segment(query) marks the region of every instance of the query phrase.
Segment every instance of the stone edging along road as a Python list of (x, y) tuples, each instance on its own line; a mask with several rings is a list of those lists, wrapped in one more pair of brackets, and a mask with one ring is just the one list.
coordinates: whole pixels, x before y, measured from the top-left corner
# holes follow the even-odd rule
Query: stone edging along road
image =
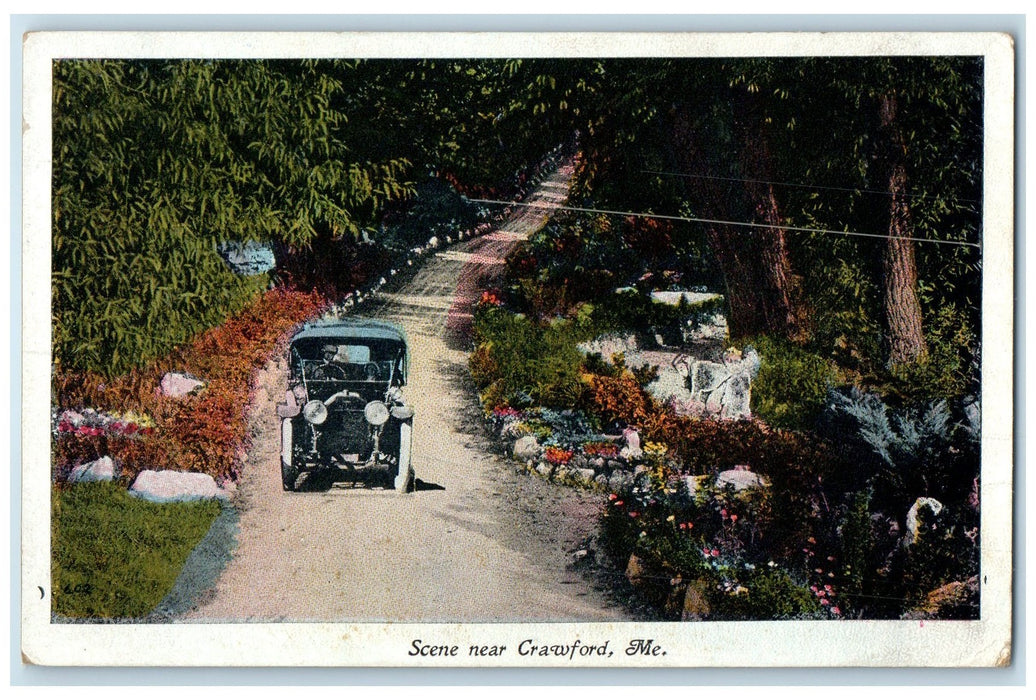
[[(413, 277), (394, 290), (388, 287), (362, 307), (362, 315), (397, 322), (406, 330), (412, 349), (410, 383), (404, 395), (415, 409), (413, 462), (420, 489), (411, 494), (347, 488), (286, 494), (280, 484), (278, 425), (274, 409), (286, 386), (286, 366), (280, 357), (260, 373), (252, 425), (254, 439), (235, 503), (239, 515), (236, 551), (214, 587), (193, 610), (175, 619), (185, 622), (238, 621), (406, 621), (411, 622), (598, 621), (630, 619), (631, 613), (572, 567), (572, 553), (595, 530), (600, 496), (557, 487), (517, 472), (514, 465), (494, 455), (481, 429), (481, 415), (467, 371), (471, 312), (483, 289), (499, 280), (507, 253), (547, 221), (544, 209), (521, 207), (497, 228), (480, 237), (441, 248), (426, 260)], [(573, 169), (569, 162), (544, 181), (528, 200), (561, 203)]]

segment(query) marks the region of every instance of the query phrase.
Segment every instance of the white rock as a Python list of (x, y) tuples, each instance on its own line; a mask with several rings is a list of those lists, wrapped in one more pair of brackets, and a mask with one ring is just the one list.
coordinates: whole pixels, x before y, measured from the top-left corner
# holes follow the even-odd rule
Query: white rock
[(943, 504), (934, 498), (924, 497), (920, 497), (915, 500), (906, 517), (906, 532), (905, 541), (907, 546), (917, 542), (919, 535), (919, 527), (918, 516), (920, 508), (924, 507), (928, 507), (934, 515), (938, 515), (943, 508)]
[(197, 391), (205, 386), (205, 382), (187, 373), (177, 372), (167, 372), (162, 378), (160, 382), (160, 392), (164, 395), (172, 397), (181, 397)]
[(69, 483), (78, 483), (104, 481), (111, 481), (116, 478), (118, 471), (112, 459), (108, 456), (104, 456), (94, 461), (80, 465), (74, 468), (68, 479)]
[(675, 306), (680, 303), (682, 297), (687, 304), (695, 304), (714, 299), (720, 298), (721, 295), (713, 293), (653, 291), (650, 295), (651, 299), (655, 302)]
[(128, 491), (131, 495), (155, 502), (168, 502), (213, 499), (228, 499), (228, 494), (219, 487), (210, 475), (193, 472), (180, 472), (168, 470), (158, 471), (146, 470), (139, 473)]
[(709, 478), (703, 474), (702, 476), (684, 476), (683, 479), (688, 495), (694, 495), (701, 489), (703, 484)]
[(733, 469), (720, 472), (717, 477), (716, 482), (717, 487), (721, 488), (729, 485), (733, 487), (735, 491), (739, 491), (752, 488), (766, 488), (770, 483), (762, 476), (746, 469)]
[(620, 456), (628, 460), (635, 460), (639, 459), (644, 455), (640, 443), (639, 432), (628, 429), (624, 431), (623, 436), (627, 445), (620, 450)]

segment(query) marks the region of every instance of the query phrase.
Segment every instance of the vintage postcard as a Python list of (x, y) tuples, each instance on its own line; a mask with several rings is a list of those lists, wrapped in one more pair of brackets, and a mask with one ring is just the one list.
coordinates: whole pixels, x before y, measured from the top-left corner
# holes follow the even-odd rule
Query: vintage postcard
[(1012, 661), (1014, 48), (1011, 36), (991, 33), (822, 34), (42, 33), (24, 36), (23, 198), (22, 652), (25, 663), (50, 666), (993, 667)]

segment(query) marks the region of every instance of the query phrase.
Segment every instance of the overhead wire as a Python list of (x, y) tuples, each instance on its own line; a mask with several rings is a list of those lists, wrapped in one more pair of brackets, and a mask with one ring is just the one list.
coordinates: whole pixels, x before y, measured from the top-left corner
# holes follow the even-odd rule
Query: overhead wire
[(892, 236), (884, 234), (790, 226), (783, 225), (736, 221), (639, 212), (579, 207), (549, 203), (527, 202), (478, 198), (468, 198), (469, 202), (506, 206), (518, 206), (541, 209), (558, 210), (656, 219), (760, 229), (774, 229), (791, 232), (841, 235), (843, 236), (901, 240), (925, 243), (981, 248), (981, 244), (967, 241), (950, 241), (908, 236)]

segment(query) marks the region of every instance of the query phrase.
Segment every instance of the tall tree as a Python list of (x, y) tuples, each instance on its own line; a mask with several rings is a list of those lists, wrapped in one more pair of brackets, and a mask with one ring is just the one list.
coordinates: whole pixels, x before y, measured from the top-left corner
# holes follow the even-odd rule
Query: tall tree
[(880, 95), (877, 100), (880, 120), (879, 147), (879, 182), (886, 184), (889, 198), (887, 239), (883, 248), (882, 271), (884, 316), (888, 334), (889, 352), (889, 363), (894, 365), (918, 361), (928, 355), (922, 327), (922, 314), (917, 292), (918, 278), (915, 255), (915, 242), (910, 239), (913, 233), (907, 196), (906, 145), (897, 117), (898, 102), (895, 93), (890, 91)]

